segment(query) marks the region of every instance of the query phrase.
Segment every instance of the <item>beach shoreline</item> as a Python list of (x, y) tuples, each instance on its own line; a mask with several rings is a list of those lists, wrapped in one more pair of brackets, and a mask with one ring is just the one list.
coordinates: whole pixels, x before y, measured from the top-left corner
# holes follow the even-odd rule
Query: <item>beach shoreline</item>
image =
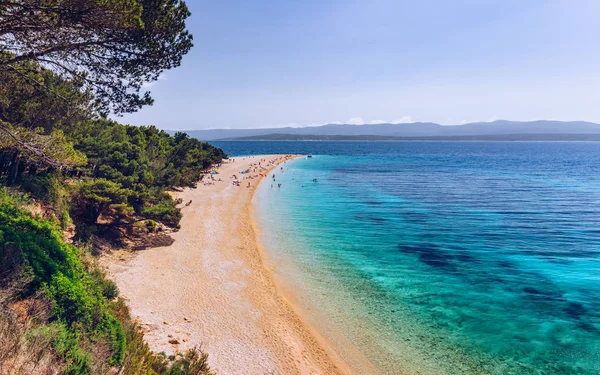
[[(258, 212), (257, 192), (263, 184), (268, 184), (268, 180), (263, 179), (257, 186), (253, 194), (251, 209), (251, 220), (256, 239), (257, 246), (264, 269), (268, 274), (274, 284), (278, 295), (310, 334), (335, 362), (338, 368), (342, 369), (342, 374), (351, 374), (372, 375), (381, 373), (360, 350), (356, 343), (349, 341), (347, 337), (336, 330), (332, 325), (326, 324), (327, 328), (322, 330), (323, 326), (314, 323), (318, 321), (324, 322), (328, 319), (322, 312), (307, 308), (301, 301), (302, 297), (282, 272), (288, 271), (288, 267), (280, 267), (279, 261), (270, 256), (267, 247), (262, 238), (263, 234), (268, 232), (270, 228), (260, 223)], [(297, 159), (297, 157), (289, 161)]]
[[(255, 191), (263, 178), (258, 173), (267, 176), (282, 163), (298, 156), (292, 155), (237, 157), (234, 163), (223, 164), (217, 179), (213, 184), (203, 185), (177, 193), (177, 197), (190, 204), (184, 207), (180, 230), (173, 234), (174, 242), (171, 246), (148, 249), (133, 255), (122, 252), (115, 252), (103, 260), (112, 279), (116, 282), (132, 313), (146, 331), (146, 339), (151, 348), (158, 352), (172, 353), (194, 347), (202, 347), (209, 355), (209, 364), (221, 374), (337, 374), (354, 373), (346, 363), (340, 359), (322, 336), (306, 323), (290, 301), (288, 293), (281, 293), (273, 274), (266, 265), (263, 252), (257, 235), (261, 229), (253, 219), (253, 199)], [(259, 161), (262, 165), (269, 164), (268, 171), (258, 170), (249, 174), (258, 178), (241, 175), (238, 171), (256, 168)], [(229, 177), (234, 173), (241, 182), (240, 186), (233, 185)]]

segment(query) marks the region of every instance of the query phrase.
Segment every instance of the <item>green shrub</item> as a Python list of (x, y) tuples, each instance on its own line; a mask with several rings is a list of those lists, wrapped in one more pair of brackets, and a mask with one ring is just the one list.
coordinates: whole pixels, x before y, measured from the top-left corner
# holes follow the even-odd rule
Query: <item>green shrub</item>
[(91, 355), (83, 350), (80, 346), (80, 335), (76, 332), (61, 324), (55, 324), (51, 327), (56, 331), (56, 337), (53, 345), (59, 354), (61, 354), (66, 364), (65, 375), (86, 375), (91, 374)]
[(112, 300), (118, 297), (119, 293), (118, 287), (117, 287), (116, 283), (111, 280), (107, 279), (105, 279), (101, 286), (102, 289), (102, 293), (105, 298), (109, 300)]
[(111, 280), (106, 278), (106, 275), (98, 268), (94, 267), (89, 273), (93, 281), (98, 287), (101, 291), (101, 294), (109, 301), (113, 300), (118, 297), (119, 291), (117, 285)]
[(29, 192), (32, 196), (45, 202), (51, 205), (55, 205), (62, 200), (65, 188), (57, 172), (48, 172), (37, 175), (22, 175), (20, 182), (20, 186), (24, 191)]
[(153, 232), (156, 230), (157, 226), (157, 225), (156, 221), (150, 219), (145, 221), (145, 225), (147, 229), (149, 232)]
[(170, 375), (190, 375), (194, 374), (203, 375), (207, 375), (212, 374), (207, 362), (208, 358), (207, 354), (200, 351), (195, 348), (193, 348), (178, 356), (172, 364), (167, 374)]
[(57, 273), (54, 277), (48, 288), (50, 295), (56, 303), (55, 306), (55, 313), (60, 319), (68, 324), (72, 324), (76, 322), (80, 322), (86, 326), (94, 323), (96, 312), (99, 307), (97, 302), (85, 289), (84, 285), (77, 280), (70, 279), (66, 277), (61, 273)]
[[(120, 365), (125, 357), (126, 338), (121, 321), (115, 318), (110, 312), (110, 308), (107, 298), (114, 299), (118, 293), (114, 283), (106, 279), (101, 271), (92, 269), (88, 274), (82, 260), (82, 252), (74, 246), (63, 242), (56, 228), (48, 222), (38, 218), (34, 218), (27, 212), (18, 208), (15, 202), (4, 194), (0, 194), (0, 252), (3, 256), (0, 271), (4, 267), (23, 270), (33, 276), (29, 287), (33, 291), (43, 289), (53, 306), (53, 329), (56, 333), (53, 345), (66, 364), (66, 374), (79, 375), (89, 374), (94, 356), (93, 345), (107, 345), (110, 349), (110, 365)], [(5, 254), (10, 254), (10, 265), (6, 266), (4, 262), (9, 260)], [(82, 346), (82, 341), (94, 343)]]
[(69, 194), (67, 186), (63, 182), (61, 176), (57, 171), (47, 172), (36, 175), (25, 175), (21, 176), (20, 184), (20, 188), (31, 195), (32, 197), (42, 201), (45, 204), (52, 207), (57, 218), (63, 230), (72, 223), (69, 213)]
[(177, 208), (174, 200), (169, 196), (167, 194), (154, 204), (150, 205), (151, 204), (146, 203), (142, 209), (141, 213), (146, 217), (159, 221), (171, 227), (175, 228), (179, 226), (179, 222), (182, 216), (181, 211)]
[(126, 339), (122, 323), (115, 318), (109, 314), (103, 324), (103, 332), (108, 332), (109, 343), (112, 351), (112, 355), (110, 359), (110, 364), (114, 366), (122, 364), (125, 357), (126, 347)]

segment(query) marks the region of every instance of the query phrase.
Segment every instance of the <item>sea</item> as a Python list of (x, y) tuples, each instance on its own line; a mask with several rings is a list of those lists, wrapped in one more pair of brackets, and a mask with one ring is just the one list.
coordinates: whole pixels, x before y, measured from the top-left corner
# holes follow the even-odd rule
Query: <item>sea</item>
[(312, 325), (332, 342), (335, 349), (354, 369), (361, 365), (349, 347), (357, 349), (382, 374), (600, 374), (600, 143), (583, 142), (284, 142), (211, 142), (233, 156), (281, 153), (311, 154), (286, 163), (262, 182), (255, 197), (257, 219), (262, 229), (260, 237), (275, 274), (280, 276), (297, 297), (299, 309), (306, 312)]

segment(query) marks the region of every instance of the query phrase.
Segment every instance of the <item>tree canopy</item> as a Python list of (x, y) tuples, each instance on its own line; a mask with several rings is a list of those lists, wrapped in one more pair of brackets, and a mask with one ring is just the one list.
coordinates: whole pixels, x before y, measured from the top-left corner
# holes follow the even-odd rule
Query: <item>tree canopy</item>
[(88, 163), (77, 168), (82, 177), (91, 179), (83, 185), (76, 196), (74, 207), (86, 213), (84, 217), (88, 225), (94, 225), (101, 214), (112, 217), (116, 222), (122, 222), (124, 216), (129, 215), (138, 219), (153, 219), (175, 228), (181, 217), (174, 201), (164, 190), (171, 187), (192, 187), (200, 179), (204, 170), (226, 157), (223, 151), (193, 138), (184, 133), (178, 133), (173, 136), (153, 126), (145, 127), (126, 126), (113, 121), (100, 119), (83, 124), (73, 130), (70, 136), (76, 150), (86, 155)]
[(179, 66), (182, 58), (192, 46), (192, 36), (186, 29), (185, 22), (190, 13), (184, 1), (180, 0), (0, 0), (0, 81), (4, 83), (0, 89), (0, 173), (10, 167), (8, 183), (26, 168), (50, 167), (57, 169), (69, 169), (85, 163), (85, 156), (75, 151), (64, 137), (64, 133), (69, 133), (86, 121), (113, 113), (118, 114), (134, 111), (152, 102), (149, 92), (142, 92), (143, 84), (157, 79), (164, 70)]
[[(0, 88), (0, 149), (3, 154), (18, 152), (18, 158), (29, 166), (39, 167), (48, 166), (56, 168), (65, 167), (69, 168), (86, 162), (85, 156), (73, 150), (71, 143), (64, 138), (64, 131), (75, 127), (90, 116), (91, 97), (81, 92), (78, 85), (46, 69), (41, 68), (36, 62), (21, 62), (20, 65), (24, 72), (14, 69), (0, 70), (0, 80), (3, 84)], [(0, 171), (3, 163), (10, 162), (16, 169), (17, 165), (0, 154)]]
[(94, 94), (96, 109), (102, 114), (132, 112), (153, 102), (149, 92), (141, 92), (143, 83), (157, 80), (163, 71), (180, 65), (182, 58), (192, 47), (192, 35), (187, 31), (185, 21), (191, 15), (183, 0), (0, 0), (0, 71), (11, 69), (26, 73), (30, 67), (18, 63), (29, 61), (34, 61), (81, 85), (82, 89)]

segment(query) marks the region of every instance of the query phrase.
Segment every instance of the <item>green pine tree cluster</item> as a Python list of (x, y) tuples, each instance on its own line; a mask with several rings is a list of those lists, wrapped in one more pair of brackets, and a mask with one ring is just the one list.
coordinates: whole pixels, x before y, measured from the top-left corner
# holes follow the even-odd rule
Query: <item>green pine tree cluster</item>
[[(0, 90), (0, 125), (5, 125), (8, 131), (0, 134), (0, 184), (7, 186), (20, 186), (44, 201), (58, 201), (56, 194), (68, 195), (69, 207), (61, 207), (60, 220), (67, 220), (66, 208), (79, 226), (78, 234), (84, 237), (97, 232), (101, 215), (104, 227), (125, 226), (147, 220), (161, 223), (168, 227), (177, 228), (181, 215), (176, 203), (166, 191), (173, 188), (194, 186), (201, 178), (204, 170), (226, 157), (223, 151), (180, 132), (172, 135), (153, 126), (130, 126), (100, 117), (91, 110), (91, 99), (70, 81), (62, 79), (53, 72), (28, 61), (36, 83), (44, 86), (44, 91), (27, 84), (32, 77), (10, 72), (4, 75), (9, 87), (22, 87), (22, 90)], [(62, 191), (51, 184), (61, 180), (66, 182)], [(57, 95), (66, 96), (68, 100), (56, 100)]]
[(227, 156), (222, 151), (208, 144), (189, 137), (186, 133), (177, 133), (173, 136), (152, 126), (148, 127), (124, 126), (112, 121), (97, 120), (78, 127), (73, 134), (74, 148), (86, 155), (88, 163), (78, 169), (82, 175), (89, 177), (79, 186), (75, 195), (76, 207), (82, 211), (85, 222), (90, 225), (95, 225), (100, 214), (114, 217), (115, 222), (126, 222), (127, 218), (136, 220), (143, 219), (161, 222), (171, 227), (177, 227), (181, 215), (170, 195), (164, 190), (173, 187), (192, 187), (201, 179), (203, 171)]

